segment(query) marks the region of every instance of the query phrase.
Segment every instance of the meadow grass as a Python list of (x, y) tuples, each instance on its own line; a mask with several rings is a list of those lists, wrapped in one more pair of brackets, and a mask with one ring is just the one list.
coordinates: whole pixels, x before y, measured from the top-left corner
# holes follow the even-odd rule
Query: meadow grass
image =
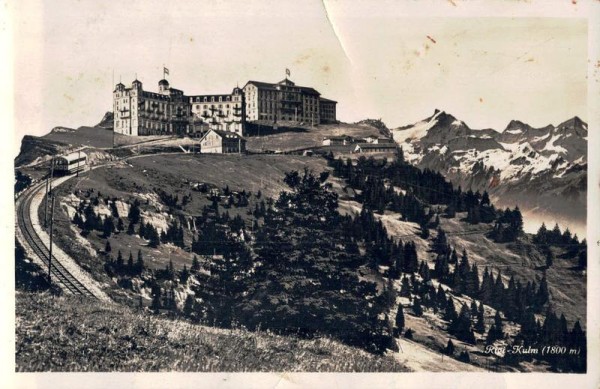
[(262, 332), (251, 332), (241, 329), (219, 329), (156, 316), (117, 305), (110, 306), (76, 297), (54, 296), (48, 293), (16, 292), (16, 371), (21, 372), (62, 371), (90, 371), (101, 372), (112, 371), (135, 372), (175, 371), (188, 372), (254, 372), (275, 371), (298, 372), (391, 372), (408, 371), (391, 357), (373, 355), (326, 338), (308, 340)]

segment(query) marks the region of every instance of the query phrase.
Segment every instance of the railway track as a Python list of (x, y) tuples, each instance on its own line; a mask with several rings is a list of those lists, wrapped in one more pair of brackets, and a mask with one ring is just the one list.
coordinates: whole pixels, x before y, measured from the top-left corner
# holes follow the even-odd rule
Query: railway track
[[(35, 186), (24, 194), (20, 200), (17, 211), (18, 215), (18, 227), (21, 231), (27, 243), (45, 265), (47, 270), (48, 264), (49, 250), (35, 231), (31, 220), (30, 211), (31, 201), (36, 194), (46, 183), (42, 183)], [(75, 295), (97, 299), (95, 295), (63, 266), (53, 254), (52, 258), (51, 271), (52, 280), (60, 282), (67, 291)]]

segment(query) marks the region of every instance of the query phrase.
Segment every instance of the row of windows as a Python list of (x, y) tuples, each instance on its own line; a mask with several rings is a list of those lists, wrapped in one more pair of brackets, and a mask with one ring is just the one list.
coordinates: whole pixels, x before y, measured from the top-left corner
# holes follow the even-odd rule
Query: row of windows
[[(217, 104), (219, 105), (211, 104), (210, 103), (210, 107), (208, 104), (199, 105), (201, 104), (196, 104), (194, 108), (198, 110), (202, 109), (206, 109), (205, 110), (209, 108), (223, 108), (223, 104)], [(225, 104), (225, 108), (230, 108), (230, 104)], [(234, 105), (234, 107), (238, 107), (238, 105)]]
[[(218, 98), (215, 96), (209, 96), (211, 97), (206, 96), (200, 97), (202, 96), (195, 96), (197, 97), (192, 97), (192, 102), (215, 102), (232, 101), (232, 96), (225, 96), (225, 100), (224, 101), (223, 96), (218, 96)], [(233, 96), (233, 101), (239, 101), (239, 96)]]

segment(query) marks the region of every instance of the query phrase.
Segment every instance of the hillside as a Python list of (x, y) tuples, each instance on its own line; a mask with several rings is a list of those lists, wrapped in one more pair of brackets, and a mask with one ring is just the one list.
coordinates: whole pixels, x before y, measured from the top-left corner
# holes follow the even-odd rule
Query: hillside
[(16, 292), (16, 371), (21, 372), (160, 372), (266, 372), (270, 371), (293, 372), (399, 372), (408, 370), (390, 357), (379, 357), (325, 338), (310, 340), (279, 336), (264, 332), (260, 333), (236, 329), (226, 330), (196, 325), (183, 321), (152, 316), (139, 310), (132, 310), (115, 305), (108, 306), (68, 297), (57, 297), (44, 293)]
[[(184, 153), (178, 146), (189, 147), (186, 139), (148, 140), (144, 147), (124, 147), (117, 150), (86, 149), (94, 162), (112, 161), (69, 181), (56, 190), (59, 206), (55, 211), (55, 242), (97, 280), (114, 301), (128, 307), (223, 328), (243, 326), (251, 330), (273, 329), (278, 333), (303, 338), (325, 335), (375, 353), (390, 353), (399, 346), (415, 352), (419, 356), (393, 355), (404, 366), (418, 370), (428, 370), (581, 371), (585, 355), (572, 362), (542, 358), (533, 362), (524, 358), (510, 359), (504, 354), (490, 355), (484, 345), (506, 346), (523, 342), (536, 346), (546, 337), (579, 351), (586, 318), (586, 244), (566, 230), (535, 235), (523, 233), (524, 220), (518, 208), (506, 210), (494, 207), (495, 199), (486, 193), (459, 190), (437, 173), (419, 169), (399, 157), (390, 159), (356, 158), (352, 160), (281, 154), (211, 155)], [(419, 138), (433, 150), (440, 141), (457, 156), (464, 147), (482, 148), (479, 154), (505, 148), (492, 134), (470, 139), (471, 128), (449, 116), (435, 115), (466, 136), (450, 139), (444, 128), (434, 126), (423, 133), (413, 129), (405, 140)], [(133, 322), (139, 312), (112, 307), (100, 314), (115, 317), (129, 311)], [(365, 124), (338, 128), (378, 131), (373, 125)], [(128, 332), (121, 336), (131, 343), (139, 344), (139, 336)], [(172, 369), (153, 360), (147, 369)], [(444, 354), (453, 357), (445, 364), (433, 363)], [(406, 158), (416, 163), (415, 154), (408, 147)], [(451, 339), (459, 352), (445, 350)], [(200, 368), (187, 360), (184, 370)], [(295, 136), (298, 132), (289, 133), (268, 136)], [(167, 351), (177, 360), (177, 349)], [(404, 312), (400, 326), (397, 312)], [(560, 324), (561, 336), (553, 329)], [(64, 327), (69, 335), (77, 331)], [(528, 150), (528, 158), (538, 157)], [(186, 344), (179, 337), (175, 344)]]
[(322, 146), (322, 141), (324, 137), (346, 135), (358, 138), (366, 137), (370, 135), (382, 136), (382, 132), (374, 126), (367, 124), (354, 124), (340, 123), (338, 124), (324, 124), (314, 127), (300, 127), (295, 129), (274, 131), (265, 127), (261, 135), (260, 129), (257, 130), (257, 134), (262, 136), (253, 136), (247, 137), (247, 149), (251, 151), (257, 152), (269, 150), (272, 151), (287, 151), (318, 147)]

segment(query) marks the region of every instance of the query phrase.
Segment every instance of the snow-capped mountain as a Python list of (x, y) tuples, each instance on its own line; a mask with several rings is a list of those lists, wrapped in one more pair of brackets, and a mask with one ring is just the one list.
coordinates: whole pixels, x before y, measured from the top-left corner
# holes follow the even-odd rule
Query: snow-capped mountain
[(420, 122), (392, 130), (394, 140), (403, 148), (406, 159), (420, 167), (439, 171), (456, 185), (461, 185), (463, 189), (487, 190), (500, 206), (513, 206), (517, 203), (525, 212), (534, 211), (540, 215), (552, 216), (554, 220), (566, 222), (585, 223), (587, 180), (587, 124), (576, 116), (556, 126), (550, 125), (540, 128), (534, 128), (525, 123), (513, 119), (502, 132), (491, 129), (478, 130), (469, 128), (467, 124), (442, 111), (436, 110), (432, 116)]

